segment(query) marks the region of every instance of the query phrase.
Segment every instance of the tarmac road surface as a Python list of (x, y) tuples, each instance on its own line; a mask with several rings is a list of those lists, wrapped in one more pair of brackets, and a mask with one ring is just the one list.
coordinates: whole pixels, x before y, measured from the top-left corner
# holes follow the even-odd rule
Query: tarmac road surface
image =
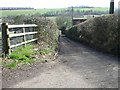
[(63, 36), (61, 36), (60, 39), (60, 50), (58, 58), (54, 61), (48, 62), (43, 64), (39, 63), (36, 64), (31, 66), (28, 68), (26, 68), (12, 72), (7, 72), (7, 73), (3, 71), (3, 88), (118, 88), (118, 58), (114, 56), (106, 54), (104, 54), (82, 44), (72, 41), (67, 38)]

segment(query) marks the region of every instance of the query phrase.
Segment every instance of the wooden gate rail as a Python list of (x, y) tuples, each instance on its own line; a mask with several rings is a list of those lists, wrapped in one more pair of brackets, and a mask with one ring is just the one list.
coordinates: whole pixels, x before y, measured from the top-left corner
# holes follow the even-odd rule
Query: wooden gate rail
[[(10, 54), (11, 53), (11, 49), (15, 47), (22, 46), (20, 45), (25, 45), (25, 47), (27, 43), (33, 42), (37, 40), (37, 38), (36, 38), (29, 40), (26, 41), (26, 35), (34, 35), (38, 33), (36, 31), (32, 32), (27, 32), (26, 33), (25, 28), (35, 28), (38, 26), (35, 24), (28, 24), (24, 25), (26, 24), (20, 25), (8, 25), (8, 23), (2, 23), (2, 42), (3, 46), (2, 49), (2, 53), (6, 54)], [(23, 42), (19, 43), (15, 45), (10, 45), (10, 38), (16, 37), (20, 37), (18, 36), (23, 36)], [(14, 29), (15, 28), (22, 28), (23, 32), (24, 33), (20, 33), (12, 34), (10, 33), (9, 29)]]

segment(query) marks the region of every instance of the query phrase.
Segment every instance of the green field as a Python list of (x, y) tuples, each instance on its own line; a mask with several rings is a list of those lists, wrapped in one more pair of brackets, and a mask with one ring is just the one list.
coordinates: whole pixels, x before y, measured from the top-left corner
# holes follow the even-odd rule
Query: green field
[(101, 7), (98, 7), (94, 8), (75, 8), (75, 10), (77, 10), (84, 11), (82, 10), (87, 11), (91, 10), (94, 11), (101, 11), (99, 12), (104, 11), (108, 11), (110, 9), (108, 8), (103, 7), (99, 8)]
[(25, 15), (30, 15), (39, 14), (43, 14), (48, 12), (52, 12), (61, 11), (65, 10), (65, 8), (61, 9), (40, 9), (26, 10), (0, 10), (0, 13), (2, 13), (2, 17), (11, 16)]
[[(61, 8), (59, 9), (41, 9), (27, 10), (0, 10), (0, 15), (2, 12), (2, 17), (11, 16), (25, 15), (30, 15), (39, 14), (43, 14), (49, 12), (58, 12), (56, 11), (60, 12), (68, 9), (66, 8)], [(99, 12), (104, 11), (108, 11), (108, 8), (74, 8), (75, 12), (77, 10), (81, 11), (85, 10), (83, 11), (90, 11), (88, 10), (97, 11), (101, 11)], [(70, 9), (70, 8), (69, 7), (69, 9)]]

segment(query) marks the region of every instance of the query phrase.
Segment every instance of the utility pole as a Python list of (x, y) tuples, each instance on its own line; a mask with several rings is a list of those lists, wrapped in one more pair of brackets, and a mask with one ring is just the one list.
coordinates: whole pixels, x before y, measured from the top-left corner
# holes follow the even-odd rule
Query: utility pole
[(109, 14), (114, 14), (114, 0), (110, 0), (110, 9)]
[(120, 17), (120, 0), (118, 3), (118, 14)]
[(72, 7), (72, 27), (73, 25), (73, 5)]

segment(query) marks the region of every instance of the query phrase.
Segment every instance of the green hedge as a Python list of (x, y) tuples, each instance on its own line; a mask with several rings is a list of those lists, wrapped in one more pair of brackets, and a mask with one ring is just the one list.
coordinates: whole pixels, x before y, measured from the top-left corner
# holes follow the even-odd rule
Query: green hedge
[(118, 23), (120, 23), (120, 17), (113, 15), (106, 15), (108, 16), (97, 17), (93, 19), (86, 21), (80, 24), (73, 27), (66, 31), (66, 36), (70, 38), (75, 40), (84, 42), (104, 52), (108, 52), (114, 54), (120, 55), (120, 40), (119, 42), (120, 38), (119, 36), (120, 34), (120, 27)]
[(58, 48), (58, 31), (57, 24), (49, 19), (42, 17), (28, 17), (30, 18), (26, 18), (24, 21), (25, 23), (32, 24), (30, 23), (34, 24), (33, 23), (38, 25), (38, 30), (37, 28), (38, 34), (38, 44), (42, 47), (43, 45), (43, 48), (48, 47), (52, 49), (54, 49)]

